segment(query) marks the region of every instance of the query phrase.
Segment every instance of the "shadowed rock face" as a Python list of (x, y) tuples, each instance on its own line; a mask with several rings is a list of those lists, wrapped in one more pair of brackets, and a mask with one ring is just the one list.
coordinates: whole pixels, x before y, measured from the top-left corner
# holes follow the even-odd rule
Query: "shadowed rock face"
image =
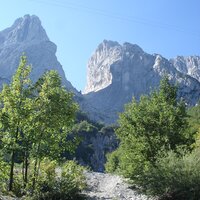
[(0, 32), (0, 84), (2, 84), (5, 80), (9, 81), (16, 70), (19, 64), (20, 57), (24, 52), (28, 59), (28, 63), (32, 64), (32, 68), (31, 77), (34, 82), (46, 71), (53, 69), (58, 71), (62, 79), (63, 85), (65, 85), (67, 89), (71, 90), (75, 93), (77, 93), (76, 89), (72, 86), (70, 82), (66, 80), (64, 72), (61, 65), (58, 61), (56, 57), (56, 52), (57, 48), (55, 44), (50, 41), (38, 17), (36, 16), (25, 15), (24, 17), (17, 19), (11, 27), (4, 30)]
[(171, 81), (179, 83), (179, 96), (185, 99), (188, 104), (193, 105), (199, 100), (200, 94), (200, 85), (199, 81), (178, 71), (170, 61), (157, 54), (151, 55), (144, 52), (139, 46), (128, 43), (121, 45), (119, 43), (105, 40), (102, 44), (100, 44), (88, 63), (87, 84), (85, 91), (85, 103), (84, 107), (87, 111), (92, 119), (93, 119), (107, 123), (115, 123), (117, 118), (117, 113), (123, 111), (124, 104), (125, 104), (131, 101), (132, 97), (139, 99), (141, 95), (149, 93), (154, 88), (158, 87), (160, 80), (164, 75), (168, 75)]

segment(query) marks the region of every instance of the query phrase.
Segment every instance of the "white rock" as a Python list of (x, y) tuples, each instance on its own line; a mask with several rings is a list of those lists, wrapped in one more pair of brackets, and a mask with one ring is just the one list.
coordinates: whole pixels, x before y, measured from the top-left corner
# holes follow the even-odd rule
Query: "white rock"
[(153, 200), (153, 198), (148, 197), (144, 195), (139, 194), (138, 192), (131, 189), (130, 188), (130, 187), (122, 177), (115, 175), (93, 172), (87, 172), (86, 175), (87, 185), (88, 185), (87, 189), (83, 192), (87, 197), (87, 199), (92, 200), (102, 200), (104, 199), (111, 200), (115, 199), (120, 200)]
[(200, 83), (200, 56), (189, 56), (185, 57), (181, 56), (179, 56), (174, 59), (170, 59), (170, 62), (172, 62), (176, 69), (182, 73), (189, 75), (194, 78), (198, 80)]

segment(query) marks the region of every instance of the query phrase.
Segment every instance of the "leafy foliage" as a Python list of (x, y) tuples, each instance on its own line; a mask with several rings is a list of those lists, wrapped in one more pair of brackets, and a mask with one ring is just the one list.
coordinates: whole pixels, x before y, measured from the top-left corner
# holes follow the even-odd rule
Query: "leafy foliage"
[(194, 131), (199, 129), (200, 127), (200, 101), (199, 104), (198, 104), (195, 106), (189, 109), (188, 112), (189, 117), (188, 119), (191, 126), (193, 127)]
[(200, 146), (200, 104), (197, 105), (193, 107), (188, 110), (188, 120), (191, 127), (192, 132), (195, 133), (195, 140), (196, 140), (194, 145), (193, 146), (197, 148), (199, 148)]
[[(86, 185), (85, 180), (85, 178), (83, 174), (84, 170), (84, 168), (78, 165), (73, 161), (69, 161), (65, 163), (62, 167), (57, 168), (56, 162), (55, 161), (51, 161), (47, 159), (44, 159), (41, 164), (42, 164), (42, 170), (38, 178), (39, 179), (37, 182), (36, 189), (32, 198), (29, 199), (33, 199), (41, 200), (56, 199), (68, 200), (75, 199), (80, 199), (84, 198), (80, 195), (80, 191), (84, 189)], [(56, 169), (57, 169), (58, 172), (56, 174)]]
[(162, 174), (163, 168), (159, 169), (157, 165), (159, 155), (165, 156), (166, 152), (173, 151), (178, 154), (180, 148), (191, 150), (191, 145), (194, 141), (193, 136), (193, 132), (189, 131), (189, 126), (187, 120), (187, 114), (185, 104), (177, 100), (176, 94), (177, 90), (176, 86), (171, 85), (167, 77), (166, 77), (160, 82), (160, 87), (158, 91), (154, 91), (148, 96), (142, 96), (139, 103), (134, 98), (132, 102), (126, 105), (124, 113), (120, 113), (119, 128), (115, 131), (120, 141), (120, 147), (110, 155), (108, 155), (108, 161), (106, 164), (106, 170), (110, 172), (116, 172), (121, 173), (132, 180), (134, 184), (137, 184), (145, 189), (146, 182), (153, 185), (155, 180), (150, 177), (147, 177), (147, 174), (151, 174), (151, 170), (159, 170)]
[[(77, 144), (76, 140), (71, 141), (67, 141), (67, 136), (71, 131), (75, 120), (76, 112), (78, 108), (77, 104), (73, 102), (72, 95), (71, 93), (66, 91), (64, 87), (61, 86), (61, 79), (56, 71), (51, 71), (47, 72), (33, 85), (29, 77), (32, 68), (27, 64), (27, 60), (25, 56), (22, 56), (19, 66), (10, 84), (8, 85), (4, 85), (2, 92), (0, 94), (0, 147), (4, 157), (6, 156), (10, 166), (8, 190), (13, 192), (16, 196), (21, 196), (27, 193), (28, 191), (34, 194), (36, 188), (43, 179), (49, 183), (50, 185), (55, 183), (56, 178), (56, 174), (54, 173), (56, 165), (55, 160), (61, 161), (63, 152), (68, 151), (74, 151)], [(5, 167), (5, 172), (1, 174), (0, 183), (3, 189), (8, 186), (3, 182), (8, 178), (7, 168), (8, 170), (7, 163), (2, 160), (0, 163), (1, 167)], [(54, 161), (46, 161), (46, 167), (43, 163), (44, 156)], [(22, 163), (16, 166), (16, 162)], [(31, 160), (33, 164), (29, 164)]]
[(110, 173), (114, 172), (116, 173), (120, 173), (119, 168), (118, 168), (120, 164), (120, 159), (123, 158), (123, 150), (120, 149), (120, 146), (119, 148), (111, 153), (109, 153), (106, 155), (107, 159), (107, 161), (105, 165), (106, 172)]
[(200, 165), (199, 150), (196, 150), (191, 153), (188, 153), (182, 152), (183, 156), (172, 151), (167, 152), (165, 156), (159, 157), (156, 162), (155, 167), (152, 167), (149, 172), (145, 174), (144, 179), (141, 183), (146, 192), (152, 195), (156, 195), (160, 196), (160, 199), (165, 199), (188, 200), (196, 200), (200, 199)]
[(8, 163), (7, 163), (1, 159), (0, 160), (0, 186), (1, 190), (0, 191), (5, 192), (7, 189), (7, 183), (9, 179), (9, 168)]
[(1, 106), (0, 115), (0, 119), (2, 126), (1, 132), (0, 133), (3, 147), (3, 151), (11, 155), (10, 164), (11, 165), (10, 170), (9, 190), (12, 190), (13, 180), (14, 167), (14, 163), (16, 158), (16, 152), (22, 150), (19, 144), (23, 136), (22, 135), (25, 131), (27, 121), (27, 117), (30, 113), (29, 105), (32, 100), (30, 98), (30, 81), (29, 77), (30, 71), (30, 66), (26, 65), (26, 57), (22, 56), (19, 66), (16, 72), (13, 77), (12, 82), (8, 85), (4, 85), (1, 93), (0, 94), (0, 108)]

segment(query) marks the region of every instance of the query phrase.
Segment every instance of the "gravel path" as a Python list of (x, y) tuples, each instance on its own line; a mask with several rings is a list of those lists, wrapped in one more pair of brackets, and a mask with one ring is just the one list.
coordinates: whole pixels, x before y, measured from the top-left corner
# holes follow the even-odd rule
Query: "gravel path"
[(88, 200), (154, 200), (149, 198), (144, 195), (139, 194), (135, 191), (130, 189), (128, 184), (124, 182), (122, 178), (120, 176), (93, 172), (88, 172), (86, 173), (88, 188), (84, 193), (88, 198)]

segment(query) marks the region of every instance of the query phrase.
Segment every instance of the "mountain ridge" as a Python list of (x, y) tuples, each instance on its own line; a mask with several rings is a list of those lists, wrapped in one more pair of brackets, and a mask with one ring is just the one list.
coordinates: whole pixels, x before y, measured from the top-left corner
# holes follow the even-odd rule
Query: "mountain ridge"
[(183, 98), (190, 105), (194, 105), (198, 102), (200, 95), (200, 56), (187, 56), (189, 57), (179, 56), (168, 60), (159, 54), (149, 54), (136, 44), (132, 44), (127, 42), (121, 44), (115, 41), (105, 40), (100, 43), (88, 62), (87, 69), (87, 83), (83, 94), (77, 91), (66, 78), (64, 71), (56, 56), (57, 47), (54, 43), (50, 41), (46, 32), (41, 23), (40, 19), (34, 15), (24, 15), (26, 16), (16, 19), (12, 26), (0, 32), (0, 87), (4, 83), (8, 83), (17, 68), (22, 53), (25, 52), (29, 62), (33, 69), (31, 75), (32, 80), (35, 81), (46, 71), (52, 69), (57, 70), (61, 77), (64, 86), (75, 94), (75, 100), (80, 104), (81, 110), (88, 114), (92, 120), (102, 122), (108, 124), (115, 123), (118, 117), (118, 113), (123, 111), (125, 104), (131, 101), (132, 97), (139, 99), (141, 95), (148, 95), (152, 90), (157, 88), (161, 79), (164, 75), (168, 75), (169, 79), (174, 83), (178, 82), (179, 86), (179, 98)]
[(149, 54), (143, 51), (138, 45), (127, 43), (121, 45), (117, 42), (104, 40), (98, 47), (89, 60), (88, 65), (87, 84), (84, 96), (86, 100), (87, 104), (85, 105), (91, 118), (107, 123), (114, 123), (117, 119), (117, 113), (123, 111), (124, 104), (129, 103), (134, 96), (139, 101), (140, 96), (149, 94), (152, 89), (156, 89), (159, 85), (161, 78), (166, 74), (173, 83), (178, 82), (179, 86), (178, 96), (183, 99), (190, 105), (194, 105), (198, 102), (200, 95), (200, 83), (198, 80), (186, 73), (185, 74), (174, 66), (173, 62), (165, 58), (158, 54)]

